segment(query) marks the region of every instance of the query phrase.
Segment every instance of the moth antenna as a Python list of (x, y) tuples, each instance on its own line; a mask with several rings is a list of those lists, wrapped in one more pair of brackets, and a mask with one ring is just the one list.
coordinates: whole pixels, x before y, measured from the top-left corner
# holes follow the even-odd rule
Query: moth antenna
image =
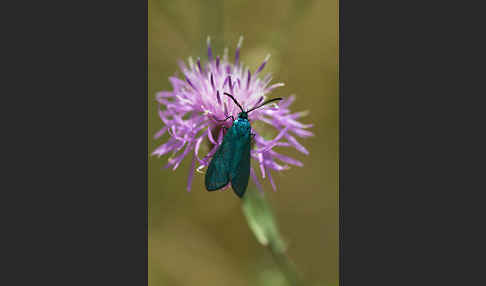
[(274, 101), (281, 100), (284, 98), (273, 98), (275, 99), (271, 99), (265, 102), (260, 105), (249, 110), (246, 112), (248, 113), (265, 105)]
[(241, 110), (243, 113), (244, 111), (242, 107), (231, 94), (224, 92), (224, 94), (230, 97), (236, 104)]

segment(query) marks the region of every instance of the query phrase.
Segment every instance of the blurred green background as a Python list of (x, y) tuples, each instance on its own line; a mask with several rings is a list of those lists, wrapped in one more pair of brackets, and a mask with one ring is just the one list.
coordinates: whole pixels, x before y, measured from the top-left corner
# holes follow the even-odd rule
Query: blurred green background
[[(309, 110), (310, 114), (300, 121), (316, 125), (310, 129), (316, 136), (299, 140), (311, 153), (307, 156), (292, 149), (279, 149), (283, 153), (304, 162), (304, 168), (294, 167), (279, 174), (273, 172), (278, 192), (273, 192), (268, 181), (264, 181), (265, 194), (273, 209), (281, 232), (288, 245), (288, 253), (309, 285), (338, 285), (339, 218), (338, 213), (338, 0), (223, 1), (149, 0), (148, 22), (149, 42), (149, 107), (149, 153), (168, 138), (166, 134), (162, 139), (154, 140), (152, 135), (163, 126), (157, 114), (156, 91), (172, 90), (168, 78), (178, 70), (177, 60), (191, 57), (206, 60), (206, 36), (212, 37), (213, 54), (222, 54), (226, 45), (232, 58), (240, 35), (244, 36), (240, 59), (254, 71), (269, 52), (272, 56), (264, 71), (274, 73), (273, 83), (282, 81), (287, 85), (276, 89), (271, 96), (285, 97), (295, 93), (297, 99), (291, 107), (292, 112)], [(175, 172), (170, 169), (161, 169), (167, 163), (167, 155), (160, 158), (149, 156), (149, 285), (286, 285), (268, 250), (259, 244), (248, 227), (241, 209), (241, 201), (231, 192), (207, 192), (204, 188), (204, 175), (196, 173), (191, 192), (185, 191), (190, 160), (188, 156)]]

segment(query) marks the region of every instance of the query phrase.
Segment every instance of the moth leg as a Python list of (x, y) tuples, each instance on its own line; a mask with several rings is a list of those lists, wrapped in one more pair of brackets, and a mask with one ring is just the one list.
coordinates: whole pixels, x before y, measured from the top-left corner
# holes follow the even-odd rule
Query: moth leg
[(214, 119), (219, 122), (223, 122), (230, 118), (232, 118), (233, 122), (235, 120), (233, 116), (234, 115), (231, 115), (227, 117), (223, 120), (220, 120), (216, 118)]

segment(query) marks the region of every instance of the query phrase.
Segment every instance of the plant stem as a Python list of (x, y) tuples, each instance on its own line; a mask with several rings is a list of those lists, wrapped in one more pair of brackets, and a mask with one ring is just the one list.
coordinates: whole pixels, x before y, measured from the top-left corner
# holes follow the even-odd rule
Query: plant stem
[(288, 256), (285, 251), (277, 251), (279, 250), (271, 245), (270, 244), (269, 249), (274, 260), (289, 283), (290, 285), (295, 286), (303, 285), (297, 272), (295, 265)]
[(286, 252), (286, 245), (278, 230), (277, 224), (270, 207), (264, 196), (253, 189), (248, 189), (243, 200), (243, 211), (247, 220), (248, 226), (252, 230), (258, 241), (269, 249), (275, 262), (283, 275), (291, 286), (299, 286), (303, 284), (296, 270), (295, 265), (288, 256)]

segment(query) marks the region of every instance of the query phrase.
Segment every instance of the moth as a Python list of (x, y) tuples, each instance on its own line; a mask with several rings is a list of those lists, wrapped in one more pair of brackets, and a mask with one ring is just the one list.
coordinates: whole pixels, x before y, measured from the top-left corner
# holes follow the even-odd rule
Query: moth
[(249, 180), (251, 160), (250, 162), (251, 141), (254, 135), (251, 131), (251, 125), (248, 119), (248, 113), (267, 104), (275, 101), (282, 100), (282, 98), (277, 98), (271, 99), (252, 109), (245, 111), (235, 98), (230, 94), (225, 92), (224, 94), (230, 97), (241, 110), (236, 121), (232, 115), (221, 121), (227, 121), (230, 117), (233, 121), (232, 126), (228, 129), (219, 148), (215, 153), (210, 163), (205, 176), (205, 186), (208, 191), (214, 191), (222, 188), (230, 183), (233, 190), (238, 197), (242, 198), (247, 188)]

